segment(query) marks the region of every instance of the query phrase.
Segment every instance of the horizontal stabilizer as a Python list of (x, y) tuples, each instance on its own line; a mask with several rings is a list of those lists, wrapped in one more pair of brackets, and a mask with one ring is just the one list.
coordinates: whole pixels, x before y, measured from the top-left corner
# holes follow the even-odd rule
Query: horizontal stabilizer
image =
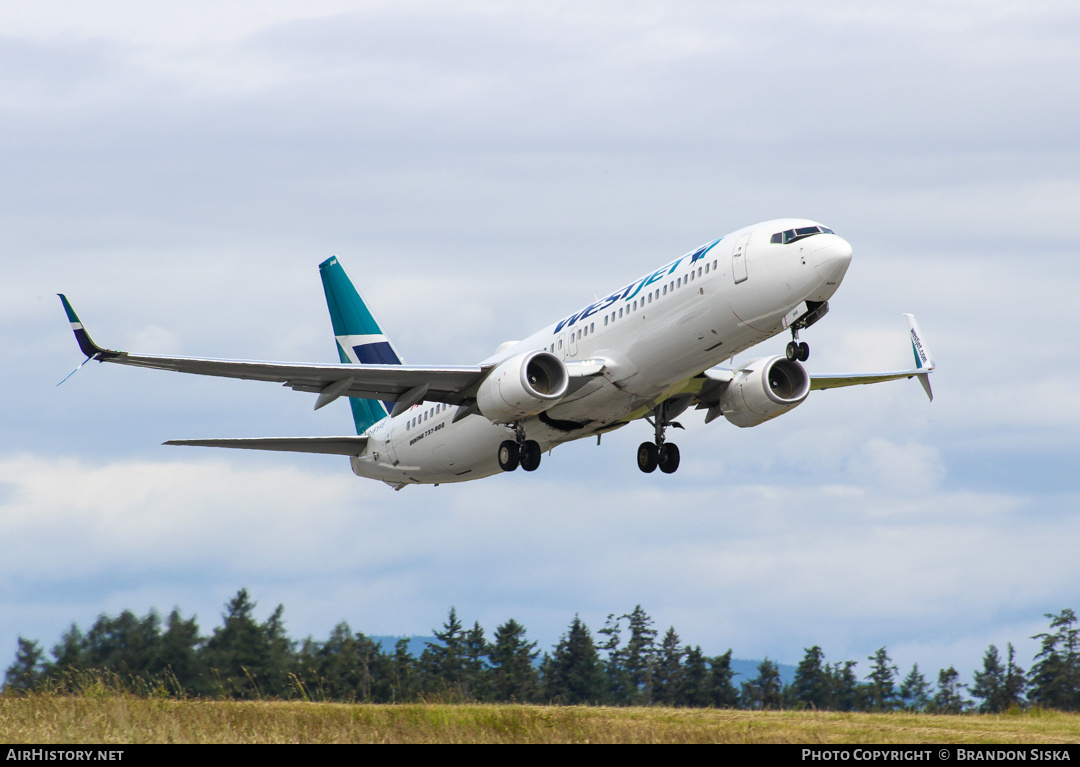
[(368, 440), (367, 436), (341, 436), (337, 437), (282, 437), (260, 438), (235, 438), (188, 440), (170, 440), (162, 444), (169, 445), (200, 446), (292, 452), (330, 454), (353, 456), (360, 456), (367, 447)]

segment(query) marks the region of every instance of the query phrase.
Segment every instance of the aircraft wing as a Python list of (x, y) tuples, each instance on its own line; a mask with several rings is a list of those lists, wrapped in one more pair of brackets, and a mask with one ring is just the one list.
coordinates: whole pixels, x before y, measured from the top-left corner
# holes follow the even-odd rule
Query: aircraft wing
[(822, 390), (841, 387), (882, 382), (917, 376), (928, 397), (932, 402), (933, 396), (929, 381), (929, 375), (936, 367), (928, 348), (922, 338), (921, 332), (913, 315), (905, 313), (909, 326), (909, 334), (916, 367), (908, 370), (874, 373), (850, 373), (819, 375), (811, 375), (810, 390)]
[[(917, 376), (921, 376), (923, 381), (931, 370), (914, 368), (909, 370), (877, 373), (855, 373), (820, 375), (811, 375), (810, 390), (822, 390), (841, 387), (882, 382)], [(932, 393), (929, 398), (932, 400)]]
[[(140, 367), (203, 375), (277, 382), (296, 390), (319, 393), (316, 410), (341, 396), (397, 402), (396, 411), (406, 409), (422, 400), (460, 405), (474, 398), (477, 387), (490, 370), (488, 365), (431, 368), (397, 365), (309, 364), (141, 355), (102, 348), (93, 342), (65, 296), (61, 294), (61, 299), (79, 345), (88, 359)], [(283, 449), (287, 448), (263, 447), (257, 449)]]
[[(902, 371), (827, 374), (810, 376), (810, 390), (822, 390), (857, 385), (878, 383), (906, 378), (917, 377), (931, 402), (933, 398), (928, 375), (935, 370), (935, 364), (913, 315), (905, 314), (909, 327), (909, 334), (916, 367)], [(735, 371), (727, 368), (709, 368), (688, 382), (684, 392), (674, 396), (692, 396), (688, 401), (700, 409), (711, 409), (706, 418), (706, 424), (720, 415), (716, 406), (724, 389), (735, 376)]]
[(298, 437), (200, 439), (188, 440), (168, 440), (163, 445), (173, 445), (217, 447), (292, 452), (299, 452), (360, 456), (366, 448), (368, 440), (367, 436), (341, 436), (339, 437)]

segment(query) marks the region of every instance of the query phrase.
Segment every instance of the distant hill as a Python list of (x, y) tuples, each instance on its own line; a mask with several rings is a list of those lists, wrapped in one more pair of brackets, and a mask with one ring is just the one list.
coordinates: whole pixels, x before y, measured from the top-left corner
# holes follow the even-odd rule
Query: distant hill
[[(736, 689), (740, 689), (741, 683), (755, 678), (758, 674), (757, 667), (763, 661), (738, 659), (732, 658), (731, 667), (737, 674), (732, 681)], [(796, 671), (796, 666), (781, 664), (773, 661), (779, 671), (783, 685), (793, 684)]]
[(393, 655), (396, 650), (396, 644), (400, 639), (405, 638), (409, 640), (408, 649), (409, 653), (414, 657), (419, 658), (429, 642), (433, 643), (437, 642), (433, 636), (412, 636), (408, 637), (398, 636), (370, 636), (369, 638), (379, 644), (383, 653)]

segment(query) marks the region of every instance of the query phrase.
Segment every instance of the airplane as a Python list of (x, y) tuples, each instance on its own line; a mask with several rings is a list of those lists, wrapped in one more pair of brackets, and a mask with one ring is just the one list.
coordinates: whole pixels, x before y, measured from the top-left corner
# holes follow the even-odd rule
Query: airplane
[[(95, 345), (65, 295), (59, 294), (85, 362), (98, 361), (196, 374), (277, 382), (298, 391), (317, 393), (316, 410), (343, 396), (350, 399), (356, 436), (189, 439), (169, 440), (163, 444), (347, 455), (355, 475), (380, 480), (397, 490), (409, 485), (461, 482), (516, 470), (537, 471), (543, 453), (569, 441), (600, 436), (643, 418), (653, 429), (653, 439), (638, 446), (636, 463), (642, 472), (674, 473), (680, 465), (680, 449), (666, 438), (668, 428), (684, 428), (674, 419), (691, 407), (705, 411), (705, 424), (722, 416), (740, 428), (756, 426), (800, 406), (810, 391), (916, 377), (932, 402), (929, 374), (936, 368), (914, 316), (906, 314), (916, 367), (891, 372), (810, 375), (804, 365), (811, 351), (798, 335), (824, 317), (853, 257), (851, 245), (828, 227), (806, 219), (779, 219), (747, 227), (706, 243), (594, 301), (522, 340), (502, 343), (491, 356), (475, 365), (448, 367), (408, 366), (334, 256), (319, 266), (341, 364), (310, 364), (137, 355)], [(783, 356), (762, 357), (727, 369), (718, 365), (785, 331), (792, 334)]]

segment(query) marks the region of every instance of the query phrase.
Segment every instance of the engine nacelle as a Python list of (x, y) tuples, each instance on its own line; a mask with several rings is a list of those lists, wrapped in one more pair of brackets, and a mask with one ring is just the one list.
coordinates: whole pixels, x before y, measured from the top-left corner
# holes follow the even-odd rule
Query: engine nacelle
[(802, 403), (808, 395), (810, 388), (810, 378), (804, 366), (799, 362), (777, 356), (755, 360), (740, 370), (722, 393), (719, 404), (725, 418), (736, 426), (749, 427), (760, 424), (792, 409)]
[(558, 357), (545, 351), (531, 351), (511, 357), (500, 364), (484, 379), (477, 392), (477, 405), (481, 413), (494, 423), (509, 423), (538, 414), (553, 405), (567, 393), (569, 377), (566, 367)]

